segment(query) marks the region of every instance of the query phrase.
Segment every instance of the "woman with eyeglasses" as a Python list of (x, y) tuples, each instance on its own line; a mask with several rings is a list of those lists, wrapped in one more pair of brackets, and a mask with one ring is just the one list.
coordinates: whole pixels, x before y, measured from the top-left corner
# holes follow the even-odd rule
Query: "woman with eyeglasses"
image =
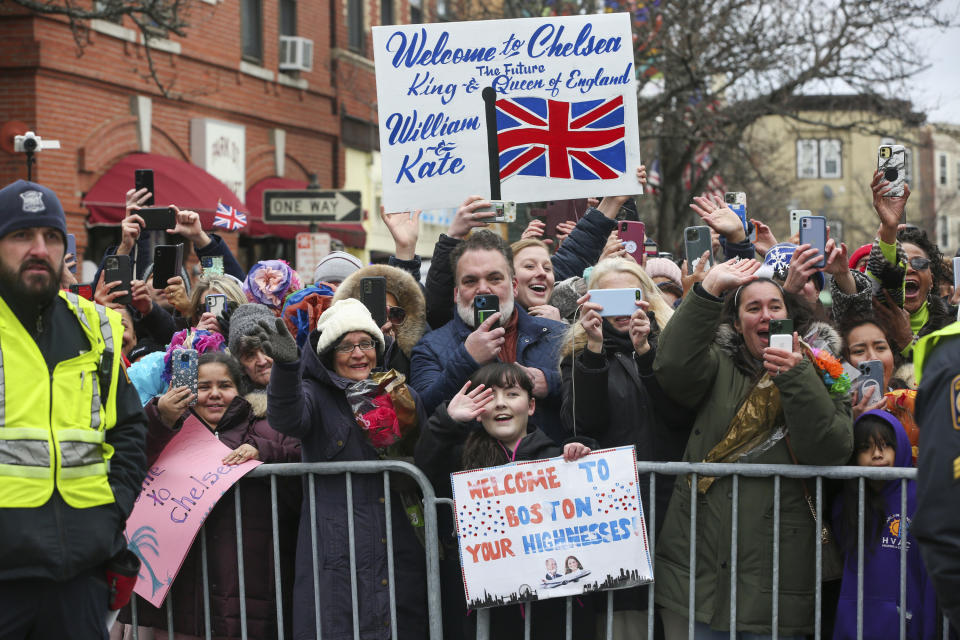
[[(912, 359), (912, 348), (920, 338), (953, 322), (956, 317), (956, 308), (949, 307), (939, 296), (939, 283), (946, 280), (941, 252), (923, 230), (912, 226), (900, 229), (900, 224), (910, 192), (909, 186), (904, 185), (904, 196), (887, 196), (891, 184), (877, 171), (871, 184), (874, 207), (881, 221), (877, 237), (872, 245), (865, 275), (851, 269), (836, 273), (831, 287), (834, 319), (840, 323), (847, 314), (864, 315), (875, 314), (879, 320), (888, 326), (896, 348), (906, 359)], [(878, 283), (881, 289), (878, 295), (874, 295), (874, 283)]]
[(385, 368), (391, 368), (409, 376), (409, 359), (411, 351), (426, 331), (426, 305), (424, 296), (419, 284), (408, 272), (396, 267), (379, 264), (364, 267), (347, 277), (338, 288), (334, 297), (334, 302), (348, 298), (361, 299), (361, 282), (363, 278), (374, 277), (384, 277), (386, 282), (386, 301), (387, 321), (380, 328), (386, 338), (386, 347), (384, 356)]
[[(388, 494), (381, 474), (355, 474), (347, 481), (344, 474), (311, 476), (305, 489), (298, 541), (293, 612), (294, 638), (355, 637), (388, 640), (393, 630), (401, 640), (426, 638), (426, 585), (424, 549), (411, 522), (418, 513), (419, 495), (407, 476), (391, 474)], [(301, 439), (304, 463), (396, 459), (412, 453), (419, 426), (427, 422), (416, 393), (392, 372), (381, 369), (387, 341), (366, 307), (355, 298), (340, 299), (323, 313), (300, 353), (283, 320), (260, 321), (260, 337), (274, 361), (268, 392), (267, 420), (278, 431)], [(388, 540), (392, 540), (393, 566), (389, 567)], [(395, 599), (396, 620), (391, 617), (391, 598)]]

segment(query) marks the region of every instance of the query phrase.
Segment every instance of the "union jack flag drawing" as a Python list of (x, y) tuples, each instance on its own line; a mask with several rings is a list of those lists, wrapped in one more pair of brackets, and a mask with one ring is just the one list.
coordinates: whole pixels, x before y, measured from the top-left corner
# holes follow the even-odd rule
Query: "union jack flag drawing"
[(582, 180), (608, 180), (620, 177), (626, 170), (624, 111), (623, 96), (613, 98), (575, 102), (566, 102), (540, 98), (522, 97), (496, 100), (497, 137), (499, 150), (500, 181), (515, 175), (521, 175)]
[(247, 217), (245, 213), (240, 212), (231, 206), (225, 205), (218, 201), (217, 208), (214, 217), (213, 225), (219, 227), (232, 231), (245, 227), (247, 223)]

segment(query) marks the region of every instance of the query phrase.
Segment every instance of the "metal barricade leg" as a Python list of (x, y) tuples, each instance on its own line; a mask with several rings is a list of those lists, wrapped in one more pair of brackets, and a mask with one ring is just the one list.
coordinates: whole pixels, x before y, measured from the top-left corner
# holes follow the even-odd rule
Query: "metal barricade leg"
[(383, 472), (383, 481), (385, 517), (385, 524), (387, 551), (387, 562), (390, 608), (391, 630), (392, 640), (397, 640), (396, 594), (395, 589), (393, 542), (392, 516), (390, 482), (389, 472)]
[(271, 520), (273, 547), (277, 627), (278, 640), (284, 640), (284, 621), (282, 585), (282, 572), (280, 550), (278, 509), (277, 480), (276, 475), (271, 475), (270, 479), (271, 495)]
[(779, 583), (780, 579), (779, 572), (780, 520), (780, 501), (781, 495), (780, 491), (781, 479), (779, 475), (774, 475), (773, 532), (772, 585), (772, 606), (771, 619), (772, 639), (777, 640), (778, 636), (779, 616)]
[[(656, 472), (650, 472), (649, 485), (649, 522), (647, 528), (649, 543), (651, 566), (652, 571), (655, 558), (656, 534)], [(648, 586), (648, 602), (647, 639), (652, 640), (654, 637), (655, 613), (654, 595), (655, 583), (651, 582)], [(611, 635), (608, 640), (613, 640)]]
[(314, 605), (315, 627), (316, 637), (321, 639), (321, 618), (319, 588), (319, 569), (318, 546), (316, 499), (315, 474), (308, 474), (308, 491), (309, 497), (312, 561), (312, 571), (314, 594)]
[(349, 554), (350, 566), (351, 592), (351, 596), (353, 631), (354, 640), (360, 640), (359, 623), (359, 608), (357, 578), (356, 555), (355, 528), (353, 504), (353, 496), (352, 473), (346, 471), (346, 500), (348, 520)]
[[(235, 505), (237, 546), (238, 578), (240, 612), (241, 636), (242, 640), (247, 640), (248, 634), (247, 625), (245, 569), (244, 563), (243, 550), (242, 516), (241, 511), (241, 494), (240, 483), (234, 485), (234, 492)], [(208, 640), (210, 636), (208, 630)]]
[(731, 545), (729, 565), (730, 569), (730, 640), (736, 640), (737, 626), (737, 577), (738, 543), (739, 505), (739, 475), (733, 475), (731, 492), (732, 508), (731, 531)]
[(696, 600), (695, 596), (696, 584), (696, 552), (697, 542), (696, 531), (697, 509), (697, 483), (698, 473), (691, 473), (691, 492), (690, 522), (689, 581), (688, 612), (688, 640), (695, 640), (695, 604)]
[(864, 602), (863, 583), (864, 539), (864, 522), (865, 488), (865, 480), (861, 477), (858, 481), (858, 514), (857, 525), (858, 529), (857, 544), (857, 640), (862, 640), (863, 636), (863, 606)]

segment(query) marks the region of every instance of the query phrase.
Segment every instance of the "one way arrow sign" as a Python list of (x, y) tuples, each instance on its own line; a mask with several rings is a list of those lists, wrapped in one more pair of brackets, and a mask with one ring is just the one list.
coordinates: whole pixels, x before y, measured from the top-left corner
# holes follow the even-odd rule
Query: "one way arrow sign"
[(352, 222), (362, 221), (361, 202), (361, 195), (359, 191), (274, 190), (264, 190), (263, 195), (263, 218), (266, 223)]

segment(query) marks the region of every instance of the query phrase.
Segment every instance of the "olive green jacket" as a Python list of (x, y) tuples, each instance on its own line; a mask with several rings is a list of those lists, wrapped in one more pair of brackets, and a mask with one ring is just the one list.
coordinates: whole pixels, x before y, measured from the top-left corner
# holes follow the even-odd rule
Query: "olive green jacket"
[[(730, 423), (757, 380), (757, 375), (732, 358), (743, 344), (729, 326), (720, 326), (721, 304), (697, 287), (689, 294), (662, 333), (654, 368), (661, 387), (677, 401), (699, 410), (684, 454), (684, 461), (701, 462), (726, 433)], [(775, 377), (790, 441), (800, 464), (841, 465), (849, 461), (853, 445), (851, 407), (845, 393), (833, 398), (808, 359)], [(742, 477), (739, 482), (737, 581), (737, 631), (771, 634), (772, 619), (774, 479)], [(812, 632), (814, 616), (815, 545), (819, 542), (814, 521), (806, 503), (801, 482), (781, 479), (779, 562), (779, 633), (804, 634)], [(697, 496), (695, 619), (721, 631), (730, 629), (732, 477), (718, 478), (706, 492)], [(655, 596), (657, 604), (687, 618), (689, 588), (691, 491), (688, 477), (678, 478), (655, 552)], [(751, 463), (792, 464), (786, 441), (780, 440), (767, 450), (751, 458)], [(815, 493), (815, 481), (808, 480), (811, 493)]]

